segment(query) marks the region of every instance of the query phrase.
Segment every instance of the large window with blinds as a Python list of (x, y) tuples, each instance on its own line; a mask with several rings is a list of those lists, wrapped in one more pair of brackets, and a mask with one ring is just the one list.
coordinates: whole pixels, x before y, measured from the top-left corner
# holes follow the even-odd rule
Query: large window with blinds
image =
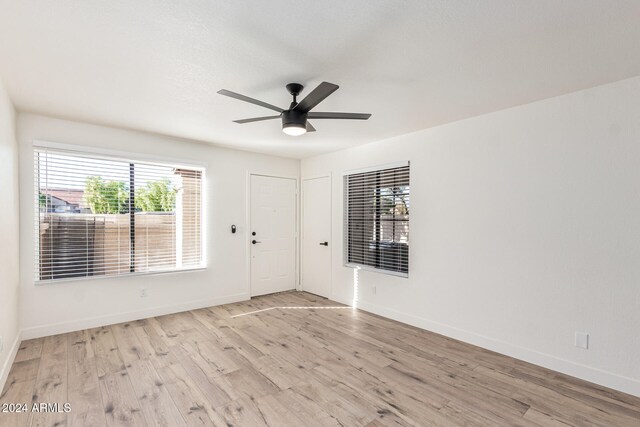
[(345, 265), (350, 266), (363, 267), (404, 276), (408, 276), (409, 266), (409, 224), (410, 202), (410, 168), (408, 162), (406, 165), (365, 171), (344, 175), (345, 215), (344, 221), (345, 251)]
[(200, 168), (137, 161), (105, 156), (36, 147), (34, 154), (36, 222), (35, 227), (36, 235), (35, 280), (41, 282), (69, 279), (161, 272), (199, 268), (204, 267), (202, 229), (202, 205), (204, 170)]

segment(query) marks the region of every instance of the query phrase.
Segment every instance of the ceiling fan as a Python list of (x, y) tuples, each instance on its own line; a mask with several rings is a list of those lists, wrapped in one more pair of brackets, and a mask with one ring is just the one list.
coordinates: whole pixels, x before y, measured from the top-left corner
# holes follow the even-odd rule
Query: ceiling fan
[(282, 118), (282, 129), (284, 133), (294, 136), (298, 136), (308, 132), (314, 132), (315, 128), (308, 122), (308, 119), (340, 119), (367, 120), (372, 114), (360, 113), (320, 112), (311, 112), (312, 109), (339, 88), (339, 86), (328, 82), (322, 82), (301, 101), (297, 103), (297, 97), (303, 89), (303, 85), (296, 83), (287, 84), (286, 88), (293, 97), (293, 101), (287, 110), (278, 107), (246, 96), (223, 89), (217, 93), (267, 108), (278, 112), (278, 115), (269, 116), (238, 120), (233, 121), (240, 124)]

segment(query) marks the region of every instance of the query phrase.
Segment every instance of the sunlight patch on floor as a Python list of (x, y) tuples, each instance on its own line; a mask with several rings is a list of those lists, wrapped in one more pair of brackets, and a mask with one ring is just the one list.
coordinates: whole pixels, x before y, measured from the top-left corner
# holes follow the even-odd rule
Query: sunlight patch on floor
[(331, 309), (350, 309), (353, 307), (345, 306), (303, 306), (287, 307), (281, 306), (283, 307), (272, 307), (268, 308), (240, 314), (231, 316), (233, 318), (254, 314), (271, 310), (279, 309), (284, 310), (297, 310), (312, 309), (316, 310)]

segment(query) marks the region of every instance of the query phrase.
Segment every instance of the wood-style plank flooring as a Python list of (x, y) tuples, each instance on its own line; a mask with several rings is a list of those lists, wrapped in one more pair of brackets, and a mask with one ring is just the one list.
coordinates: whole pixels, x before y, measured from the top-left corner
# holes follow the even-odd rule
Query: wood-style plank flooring
[(22, 343), (1, 396), (0, 403), (71, 403), (71, 412), (11, 414), (0, 413), (1, 426), (252, 426), (304, 426), (463, 425), (640, 426), (640, 399), (589, 383), (305, 293), (291, 292), (256, 298), (248, 301), (26, 341)]

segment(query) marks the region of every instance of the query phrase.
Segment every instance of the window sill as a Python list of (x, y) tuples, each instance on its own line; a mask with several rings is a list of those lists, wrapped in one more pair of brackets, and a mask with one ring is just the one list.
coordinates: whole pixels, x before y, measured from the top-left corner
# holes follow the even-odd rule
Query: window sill
[(190, 272), (203, 271), (207, 269), (207, 266), (196, 266), (196, 267), (158, 271), (134, 273), (129, 273), (117, 275), (101, 275), (67, 278), (40, 280), (34, 280), (34, 286), (44, 286), (61, 283), (70, 283), (84, 281), (93, 281), (109, 279), (125, 279), (135, 277), (139, 277), (163, 275), (177, 274)]
[(380, 269), (374, 267), (363, 265), (357, 264), (345, 263), (344, 266), (348, 268), (352, 268), (360, 270), (369, 271), (389, 275), (404, 278), (408, 278), (410, 274), (406, 273), (398, 272), (388, 270)]

